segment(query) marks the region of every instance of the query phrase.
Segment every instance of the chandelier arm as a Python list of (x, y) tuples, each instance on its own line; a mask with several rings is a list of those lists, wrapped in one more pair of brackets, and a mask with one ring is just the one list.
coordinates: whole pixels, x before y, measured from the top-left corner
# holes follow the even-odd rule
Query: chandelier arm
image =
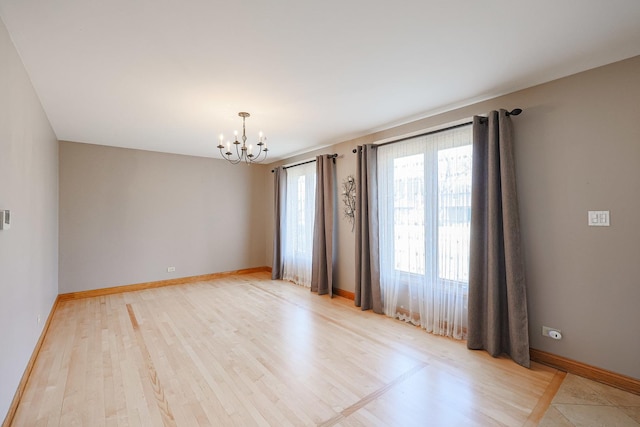
[(262, 147), (258, 144), (257, 143), (258, 150), (259, 150), (257, 154), (251, 154), (251, 156), (247, 156), (249, 159), (251, 163), (256, 163), (260, 162), (258, 160), (262, 152)]
[[(253, 156), (251, 160), (251, 163), (259, 163), (267, 159), (267, 151), (262, 150), (261, 146), (260, 149), (260, 150), (257, 155)], [(260, 157), (263, 153), (264, 155), (264, 156), (261, 160)]]
[(236, 154), (238, 158), (239, 161), (243, 159), (243, 155), (242, 154), (243, 152), (241, 146), (240, 148), (240, 143), (236, 144), (234, 143), (236, 150)]
[[(226, 153), (222, 153), (223, 157), (226, 160), (230, 163), (234, 165), (240, 162), (240, 158), (235, 160), (231, 158), (231, 153), (230, 153), (227, 155)], [(221, 151), (222, 152), (222, 148)]]
[(223, 159), (228, 160), (228, 159), (225, 152), (223, 150), (224, 147), (222, 145), (222, 144), (218, 147), (221, 154), (223, 158)]

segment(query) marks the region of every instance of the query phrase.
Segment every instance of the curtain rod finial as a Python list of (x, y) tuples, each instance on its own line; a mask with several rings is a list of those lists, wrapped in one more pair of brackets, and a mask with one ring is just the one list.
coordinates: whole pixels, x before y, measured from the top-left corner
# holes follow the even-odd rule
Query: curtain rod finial
[(517, 116), (522, 113), (523, 110), (519, 108), (516, 108), (507, 113), (507, 116), (512, 116), (510, 115)]
[(352, 151), (352, 153), (357, 153), (357, 149), (354, 148)]

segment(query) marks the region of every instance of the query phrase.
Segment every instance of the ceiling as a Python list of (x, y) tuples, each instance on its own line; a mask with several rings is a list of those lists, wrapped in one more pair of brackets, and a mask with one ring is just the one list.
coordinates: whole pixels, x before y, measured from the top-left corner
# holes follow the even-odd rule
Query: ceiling
[(252, 113), (247, 120), (248, 143), (255, 140), (260, 129), (267, 135), (272, 161), (345, 140), (640, 54), (640, 0), (548, 0), (526, 1), (488, 0), (405, 0), (323, 0), (235, 0), (0, 0), (0, 15), (10, 33), (58, 139), (72, 141), (217, 158), (218, 135), (242, 128), (239, 110)]

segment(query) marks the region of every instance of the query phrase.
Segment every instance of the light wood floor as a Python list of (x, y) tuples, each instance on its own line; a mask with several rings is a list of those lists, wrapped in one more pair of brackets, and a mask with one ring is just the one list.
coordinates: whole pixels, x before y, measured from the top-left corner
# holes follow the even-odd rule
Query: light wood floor
[(349, 299), (321, 297), (286, 282), (272, 281), (263, 273), (228, 277), (220, 280), (63, 302), (58, 306), (12, 426), (253, 426), (299, 426), (310, 425), (333, 426), (450, 426), (535, 425), (544, 413), (559, 384), (557, 371), (534, 363), (530, 371), (506, 359), (495, 359), (483, 352), (467, 350), (464, 343), (430, 335), (420, 329), (401, 322), (355, 308)]

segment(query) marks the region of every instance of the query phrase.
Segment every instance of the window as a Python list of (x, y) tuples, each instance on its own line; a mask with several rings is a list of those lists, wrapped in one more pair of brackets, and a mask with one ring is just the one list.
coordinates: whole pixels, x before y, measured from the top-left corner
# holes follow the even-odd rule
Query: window
[(285, 226), (283, 244), (284, 263), (283, 278), (307, 287), (311, 285), (312, 251), (315, 204), (315, 162), (287, 169), (287, 184), (285, 208)]
[(461, 337), (466, 326), (466, 311), (463, 306), (466, 302), (469, 274), (472, 150), (471, 125), (378, 147), (378, 179), (381, 286), (386, 314), (420, 324), (434, 333)]

